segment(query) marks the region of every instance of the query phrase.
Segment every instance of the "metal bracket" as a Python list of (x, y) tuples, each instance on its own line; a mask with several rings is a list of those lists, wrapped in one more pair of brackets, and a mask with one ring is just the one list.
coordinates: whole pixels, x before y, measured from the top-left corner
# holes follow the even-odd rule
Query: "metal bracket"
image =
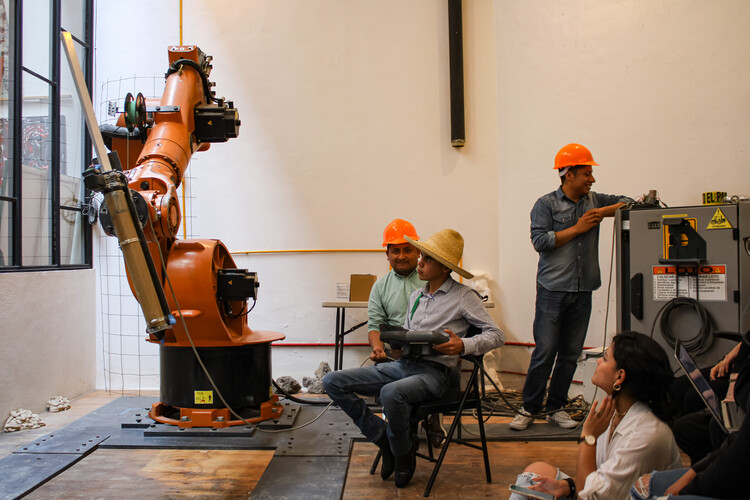
[[(180, 106), (168, 105), (164, 106), (158, 105), (160, 106), (146, 106), (146, 113), (171, 113), (180, 111)], [(108, 109), (107, 114), (113, 117), (125, 112), (123, 108), (116, 105), (114, 101), (108, 102)]]

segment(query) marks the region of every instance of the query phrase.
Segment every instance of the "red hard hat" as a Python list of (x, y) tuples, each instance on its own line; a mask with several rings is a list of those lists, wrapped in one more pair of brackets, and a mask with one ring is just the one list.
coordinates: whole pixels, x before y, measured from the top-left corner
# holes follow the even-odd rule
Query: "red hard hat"
[(383, 242), (382, 246), (385, 247), (390, 244), (397, 244), (408, 243), (404, 238), (404, 234), (415, 240), (419, 239), (415, 227), (409, 222), (402, 219), (393, 219), (385, 228), (383, 232)]
[(585, 147), (579, 144), (572, 143), (563, 147), (557, 154), (555, 158), (555, 164), (553, 168), (559, 170), (568, 167), (579, 165), (584, 165), (599, 166), (593, 159), (591, 152)]

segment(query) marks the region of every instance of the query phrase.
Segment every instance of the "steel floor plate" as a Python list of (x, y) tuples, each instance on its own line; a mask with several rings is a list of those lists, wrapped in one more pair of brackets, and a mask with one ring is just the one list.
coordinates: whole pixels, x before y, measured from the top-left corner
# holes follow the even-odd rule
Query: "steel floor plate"
[(299, 484), (300, 473), (320, 481), (321, 498), (338, 498), (342, 492), (353, 440), (364, 440), (360, 432), (340, 409), (332, 407), (316, 420), (326, 407), (285, 403), (284, 413), (279, 421), (268, 421), (256, 426), (238, 426), (212, 430), (203, 428), (183, 429), (154, 422), (146, 414), (157, 398), (135, 397), (121, 397), (62, 428), (44, 436), (16, 450), (11, 455), (0, 461), (0, 498), (15, 498), (26, 494), (71, 466), (97, 448), (218, 449), (263, 449), (276, 451), (259, 484), (258, 495), (280, 491), (284, 484)]

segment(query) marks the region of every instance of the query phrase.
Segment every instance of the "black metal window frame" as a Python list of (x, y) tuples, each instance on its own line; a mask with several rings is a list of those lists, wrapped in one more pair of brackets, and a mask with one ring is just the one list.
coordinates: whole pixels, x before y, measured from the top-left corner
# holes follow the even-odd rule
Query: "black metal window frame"
[[(50, 0), (51, 11), (50, 34), (50, 79), (39, 74), (23, 65), (23, 0), (11, 0), (8, 4), (7, 20), (10, 33), (9, 54), (9, 66), (13, 81), (9, 90), (12, 97), (10, 116), (12, 121), (12, 150), (13, 192), (11, 197), (0, 195), (0, 201), (9, 202), (12, 209), (11, 233), (12, 262), (0, 267), (0, 272), (91, 269), (93, 259), (91, 226), (85, 221), (83, 204), (68, 206), (60, 205), (61, 131), (61, 64), (67, 64), (63, 57), (60, 41), (62, 10), (63, 0)], [(51, 125), (50, 161), (51, 187), (50, 191), (51, 221), (50, 241), (51, 247), (51, 263), (47, 265), (23, 265), (23, 237), (22, 210), (23, 188), (22, 162), (23, 134), (23, 74), (32, 76), (48, 84), (51, 90), (50, 103)], [(61, 264), (60, 237), (60, 211), (80, 212), (83, 234), (83, 264)], [(87, 86), (91, 90), (93, 70), (93, 28), (94, 0), (84, 0), (81, 4), (85, 11), (81, 13), (84, 20), (85, 41), (73, 36), (74, 40), (86, 50), (85, 56), (81, 59)], [(92, 146), (88, 133), (83, 133), (82, 159), (85, 164), (90, 163)]]

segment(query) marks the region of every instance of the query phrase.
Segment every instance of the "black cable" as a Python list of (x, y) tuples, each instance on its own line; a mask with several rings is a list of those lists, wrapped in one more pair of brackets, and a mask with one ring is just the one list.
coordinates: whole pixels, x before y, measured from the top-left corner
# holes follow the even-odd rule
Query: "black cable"
[(194, 61), (187, 59), (180, 59), (171, 64), (170, 67), (165, 75), (167, 77), (176, 72), (180, 71), (182, 65), (189, 66), (196, 70), (201, 78), (203, 84), (204, 94), (208, 103), (221, 101), (211, 94), (210, 86), (207, 75), (205, 73), (202, 67)]
[(231, 319), (235, 319), (241, 317), (246, 317), (254, 308), (257, 302), (257, 299), (253, 299), (253, 305), (246, 311), (245, 312), (246, 304), (247, 303), (243, 303), (243, 307), (241, 311), (236, 315), (228, 315)]
[(658, 319), (662, 336), (669, 346), (674, 350), (678, 337), (674, 335), (670, 326), (670, 319), (671, 315), (676, 309), (691, 308), (697, 313), (700, 319), (700, 328), (694, 336), (686, 340), (679, 336), (680, 342), (684, 345), (688, 352), (692, 354), (701, 354), (705, 352), (710, 348), (714, 341), (713, 324), (712, 318), (708, 312), (697, 300), (687, 297), (677, 297), (666, 303), (659, 311), (654, 319), (651, 331), (651, 336), (653, 339), (654, 328)]

